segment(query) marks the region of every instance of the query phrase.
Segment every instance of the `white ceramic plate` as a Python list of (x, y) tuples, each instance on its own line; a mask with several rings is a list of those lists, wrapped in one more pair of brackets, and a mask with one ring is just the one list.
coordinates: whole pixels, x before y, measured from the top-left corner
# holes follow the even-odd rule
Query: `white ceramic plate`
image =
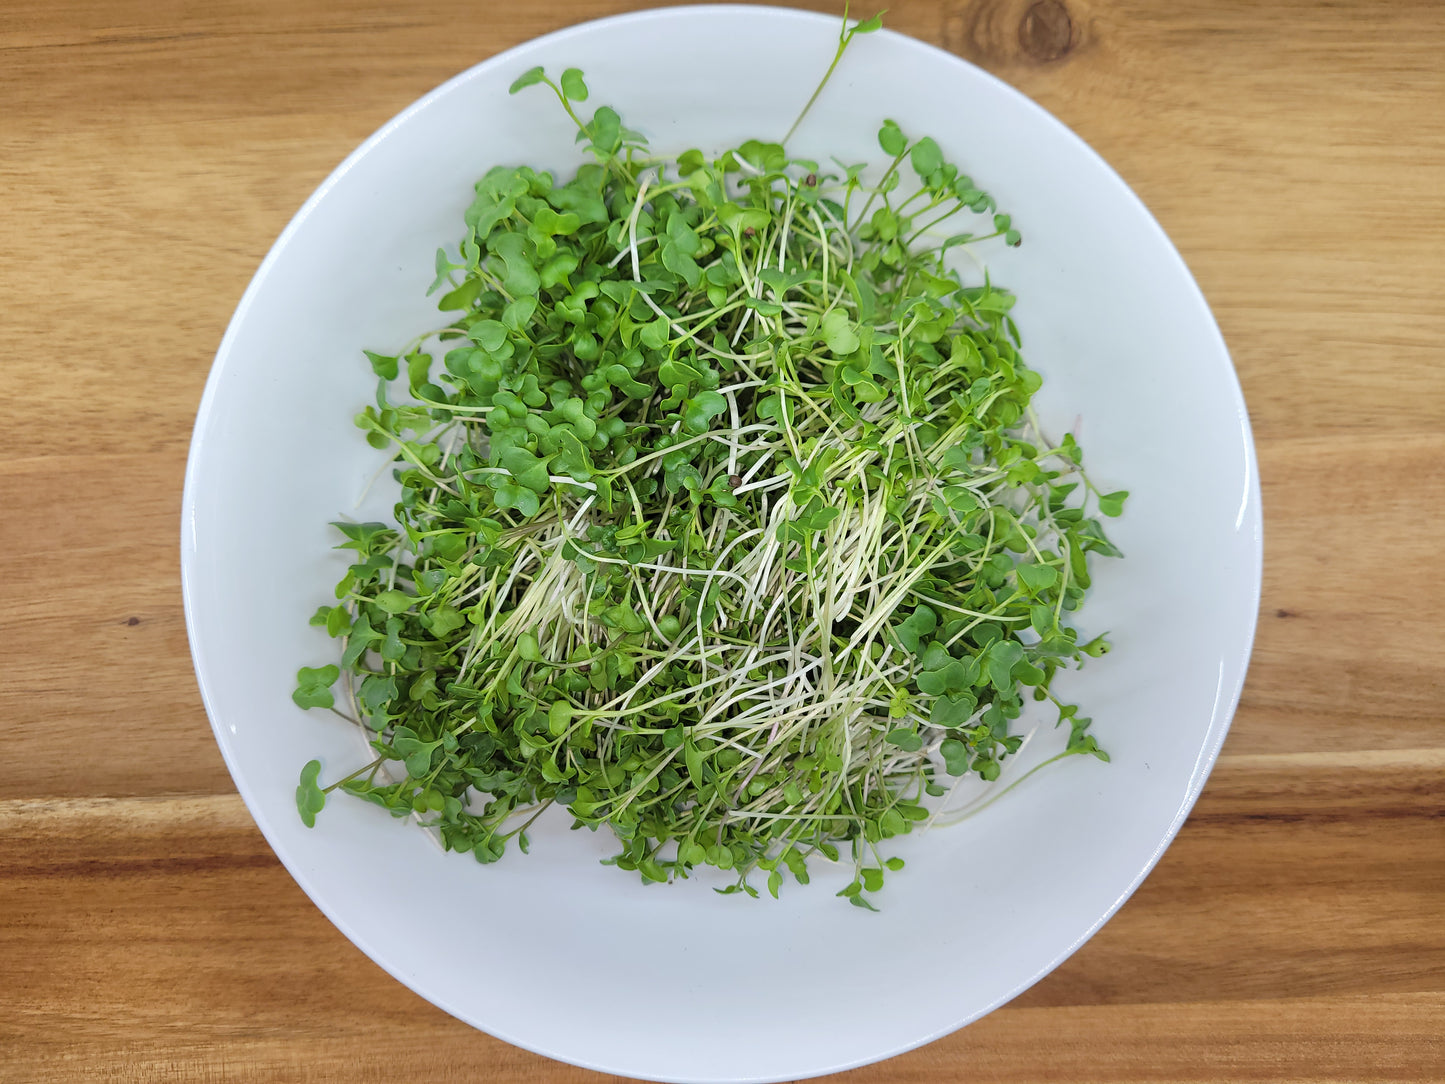
[[(566, 171), (579, 161), (567, 124), (545, 92), (506, 96), (510, 80), (532, 65), (584, 68), (596, 103), (611, 103), (662, 152), (780, 136), (830, 60), (839, 26), (833, 18), (759, 7), (687, 7), (602, 20), (533, 41), (466, 72), (406, 110), (342, 163), (284, 231), (245, 294), (222, 343), (199, 411), (185, 488), (182, 554), (188, 624), (199, 681), (221, 750), (258, 825), (297, 881), (347, 937), (399, 980), (447, 1011), (511, 1043), (606, 1072), (673, 1081), (768, 1081), (811, 1076), (885, 1058), (950, 1032), (1019, 994), (1078, 948), (1136, 888), (1182, 824), (1217, 754), (1239, 694), (1251, 645), (1261, 573), (1261, 519), (1252, 442), (1239, 387), (1210, 311), (1169, 240), (1124, 183), (1081, 141), (1022, 95), (953, 56), (889, 32), (858, 39), (790, 149), (819, 159), (878, 160), (875, 131), (885, 116), (930, 135), (1012, 213), (1027, 237), (1022, 249), (990, 252), (994, 277), (1015, 289), (1026, 357), (1047, 377), (1039, 411), (1055, 432), (1077, 425), (1095, 477), (1134, 496), (1112, 532), (1128, 559), (1100, 564), (1083, 631), (1112, 630), (1116, 650), (1068, 682), (1114, 762), (1075, 758), (1042, 773), (964, 825), (902, 842), (909, 869), (891, 878), (878, 915), (843, 905), (826, 875), (773, 901), (717, 896), (697, 881), (649, 888), (595, 860), (612, 852), (607, 839), (554, 826), (494, 867), (442, 852), (414, 825), (342, 795), (306, 830), (292, 803), (299, 766), (319, 755), (329, 778), (362, 761), (358, 736), (324, 713), (301, 713), (288, 699), (298, 665), (330, 662), (335, 646), (306, 621), (340, 574), (326, 522), (349, 510), (379, 461), (349, 421), (374, 390), (360, 348), (396, 346), (437, 320), (425, 291), (436, 246), (456, 243), (473, 181), (494, 163), (526, 163)], [(425, 901), (405, 923), (396, 918), (403, 901)]]

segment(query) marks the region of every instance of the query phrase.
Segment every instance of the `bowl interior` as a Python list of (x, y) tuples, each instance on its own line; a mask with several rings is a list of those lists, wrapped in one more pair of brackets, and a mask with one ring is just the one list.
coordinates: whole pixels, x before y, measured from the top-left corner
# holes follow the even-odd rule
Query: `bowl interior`
[[(417, 827), (343, 795), (307, 830), (292, 800), (300, 765), (318, 755), (329, 778), (362, 762), (361, 739), (338, 720), (294, 708), (288, 698), (297, 667), (333, 661), (333, 643), (306, 622), (340, 574), (327, 521), (356, 511), (357, 498), (382, 461), (350, 423), (375, 390), (359, 350), (393, 348), (441, 320), (425, 294), (437, 245), (455, 245), (473, 182), (493, 163), (526, 164), (567, 172), (581, 160), (557, 103), (539, 90), (508, 98), (508, 83), (533, 64), (584, 69), (596, 103), (610, 103), (661, 152), (714, 151), (746, 137), (780, 138), (831, 59), (839, 28), (832, 18), (762, 7), (691, 7), (606, 19), (532, 42), (468, 71), (407, 110), (351, 156), (298, 213), (256, 275), (221, 346), (197, 421), (184, 505), (183, 572), (194, 662), (218, 740), (242, 795), (278, 855), (321, 909), (382, 967), (435, 1004), (496, 1036), (557, 1058), (623, 1075), (683, 1081), (784, 1080), (885, 1058), (965, 1024), (1027, 987), (1077, 948), (1127, 897), (1165, 848), (1203, 785), (1239, 695), (1253, 632), (1260, 577), (1260, 512), (1252, 445), (1241, 395), (1217, 327), (1182, 261), (1137, 198), (1081, 140), (1016, 92), (954, 57), (887, 31), (857, 40), (789, 149), (800, 155), (851, 162), (881, 159), (874, 135), (885, 116), (927, 135), (1010, 212), (1026, 237), (1020, 250), (988, 249), (992, 276), (1015, 290), (1025, 356), (1047, 379), (1037, 403), (1046, 429), (1077, 432), (1098, 481), (1133, 494), (1112, 535), (1127, 559), (1103, 563), (1079, 623), (1085, 632), (1111, 631), (1116, 649), (1060, 686), (1083, 705), (1113, 763), (1077, 757), (1048, 769), (963, 825), (899, 843), (909, 869), (892, 878), (875, 915), (833, 898), (848, 876), (826, 872), (777, 901), (718, 896), (698, 881), (649, 888), (596, 861), (614, 852), (609, 840), (555, 823), (534, 838), (531, 853), (489, 867), (439, 851)], [(1038, 741), (1056, 741), (1046, 718)]]

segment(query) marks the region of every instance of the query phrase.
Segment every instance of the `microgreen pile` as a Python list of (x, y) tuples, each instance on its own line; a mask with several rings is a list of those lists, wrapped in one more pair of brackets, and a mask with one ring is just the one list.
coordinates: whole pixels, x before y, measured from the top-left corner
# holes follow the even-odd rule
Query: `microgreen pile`
[[(960, 779), (994, 781), (1025, 738), (1014, 729), (1027, 700), (1051, 701), (1070, 733), (1063, 754), (1103, 754), (1078, 711), (1049, 691), (1059, 669), (1108, 650), (1104, 640), (1081, 643), (1069, 620), (1090, 586), (1088, 554), (1116, 555), (1096, 515), (1119, 515), (1125, 493), (1100, 494), (1083, 473), (1076, 440), (1045, 441), (1029, 407), (1042, 379), (1021, 359), (1011, 294), (987, 279), (967, 286), (944, 256), (966, 243), (1022, 243), (1010, 217), (928, 137), (912, 139), (891, 119), (877, 133), (887, 165), (868, 183), (862, 166), (799, 160), (778, 143), (750, 141), (711, 159), (696, 149), (664, 160), (608, 106), (581, 119), (589, 88), (576, 68), (553, 80), (537, 67), (511, 88), (549, 87), (576, 128), (587, 159), (568, 180), (526, 167), (495, 167), (477, 183), (458, 250), (438, 252), (435, 290), (450, 322), (392, 353), (367, 353), (379, 381), (376, 402), (356, 418), (371, 444), (395, 454), (395, 522), (336, 523), (355, 561), (313, 621), (343, 643), (339, 664), (299, 671), (296, 703), (335, 710), (364, 728), (376, 758), (324, 790), (341, 789), (436, 829), (444, 846), (492, 863), (548, 806), (563, 806), (577, 827), (610, 829), (622, 847), (611, 863), (661, 883), (707, 865), (736, 874), (723, 891), (758, 895), (754, 875), (776, 896), (785, 875), (806, 884), (810, 857), (851, 860), (855, 876), (841, 894), (861, 907), (900, 863), (879, 845), (929, 821)], [(326, 802), (315, 760), (302, 773), (297, 805), (309, 825)], [(838, 48), (878, 25), (873, 20), (843, 29)]]

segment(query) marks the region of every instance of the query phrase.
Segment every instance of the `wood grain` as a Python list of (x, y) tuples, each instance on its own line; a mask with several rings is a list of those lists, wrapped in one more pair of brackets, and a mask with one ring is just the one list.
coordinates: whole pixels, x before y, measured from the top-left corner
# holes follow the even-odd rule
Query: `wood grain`
[[(880, 1067), (844, 1076), (894, 1081), (950, 1081), (962, 1066), (977, 1080), (1339, 1079), (1426, 1079), (1445, 1063), (1439, 1024), (1444, 1005), (1445, 941), (1424, 922), (1445, 893), (1445, 796), (1438, 784), (1445, 753), (1379, 753), (1345, 769), (1330, 756), (1234, 756), (1222, 764), (1183, 833), (1122, 915), (1049, 978), (983, 1023)], [(328, 1080), (359, 1070), (361, 1079), (381, 1079), (399, 1063), (418, 1078), (598, 1081), (598, 1075), (548, 1064), (474, 1032), (414, 998), (348, 945), (281, 870), (236, 796), (196, 798), (12, 800), (0, 804), (0, 912), (8, 916), (0, 950), (12, 962), (6, 992), (25, 1012), (0, 1022), (0, 1043), (19, 1053), (14, 1080), (63, 1080), (78, 1044), (102, 1079)]]
[[(1445, 1079), (1445, 583), (1438, 570), (1445, 520), (1445, 9), (1433, 0), (1244, 3), (1220, 0), (900, 0), (888, 24), (979, 63), (1041, 102), (1097, 148), (1149, 204), (1194, 270), (1232, 349), (1257, 436), (1266, 518), (1265, 596), (1252, 672), (1224, 756), (1178, 841), (1120, 915), (1063, 967), (1004, 1009), (948, 1039), (846, 1077), (858, 1081), (1437, 1081)], [(601, 1078), (510, 1048), (446, 1017), (386, 977), (325, 921), (275, 861), (236, 797), (209, 733), (190, 671), (178, 590), (177, 520), (187, 438), (211, 357), (249, 276), (291, 214), (341, 157), (405, 104), (468, 65), (547, 30), (643, 4), (545, 0), (532, 5), (299, 0), (12, 0), (0, 9), (0, 312), (6, 404), (0, 411), (0, 635), (10, 663), (0, 684), (0, 1081), (589, 1081)]]

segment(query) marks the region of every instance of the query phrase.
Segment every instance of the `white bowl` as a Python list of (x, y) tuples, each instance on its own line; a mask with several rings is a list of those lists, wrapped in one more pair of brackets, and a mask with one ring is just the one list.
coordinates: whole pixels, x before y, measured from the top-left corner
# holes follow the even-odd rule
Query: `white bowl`
[(826, 875), (773, 901), (719, 896), (697, 881), (649, 887), (595, 860), (612, 852), (610, 840), (557, 823), (492, 867), (438, 849), (419, 828), (358, 800), (336, 796), (311, 830), (301, 825), (292, 798), (300, 765), (318, 755), (330, 778), (363, 761), (357, 734), (325, 713), (301, 713), (288, 698), (298, 666), (330, 662), (335, 645), (306, 621), (340, 574), (327, 521), (349, 511), (380, 461), (350, 421), (374, 390), (360, 349), (399, 344), (437, 321), (425, 292), (436, 246), (456, 243), (473, 181), (494, 163), (528, 163), (566, 172), (580, 161), (564, 116), (540, 89), (509, 99), (508, 83), (533, 64), (584, 69), (596, 103), (611, 103), (662, 152), (780, 136), (832, 57), (839, 23), (831, 17), (760, 7), (686, 7), (606, 19), (540, 38), (471, 69), (408, 108), (352, 154), (306, 203), (263, 262), (222, 341), (199, 411), (186, 481), (181, 562), (195, 668), (216, 735), (239, 790), (279, 858), (326, 915), (383, 969), (448, 1012), (516, 1045), (605, 1072), (672, 1081), (772, 1081), (822, 1074), (885, 1058), (950, 1032), (1009, 1000), (1068, 957), (1130, 896), (1181, 826), (1215, 759), (1240, 692), (1252, 640), (1261, 574), (1261, 518), (1252, 442), (1240, 390), (1212, 315), (1170, 241), (1118, 176), (1071, 132), (1015, 91), (951, 55), (887, 31), (857, 40), (789, 149), (811, 157), (877, 161), (877, 125), (892, 116), (912, 134), (929, 134), (1012, 214), (1026, 236), (1023, 248), (989, 253), (994, 277), (1015, 289), (1026, 357), (1047, 379), (1037, 401), (1046, 428), (1078, 427), (1093, 476), (1134, 495), (1112, 532), (1126, 559), (1099, 563), (1083, 631), (1111, 630), (1116, 649), (1067, 682), (1114, 761), (1073, 758), (1040, 774), (965, 824), (901, 841), (909, 869), (891, 878), (878, 915), (843, 905)]

